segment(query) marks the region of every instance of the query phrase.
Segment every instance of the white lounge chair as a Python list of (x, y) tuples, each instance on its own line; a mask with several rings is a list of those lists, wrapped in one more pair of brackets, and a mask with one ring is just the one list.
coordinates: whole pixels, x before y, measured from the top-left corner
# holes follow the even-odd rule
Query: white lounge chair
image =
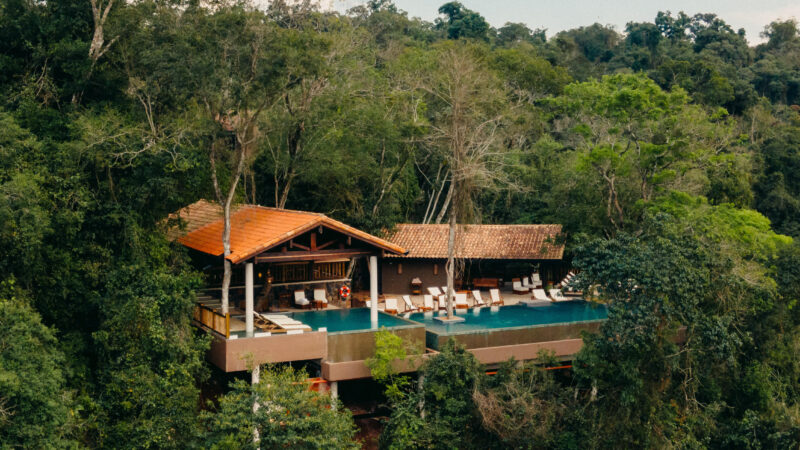
[(269, 321), (288, 331), (293, 330), (310, 331), (312, 330), (310, 326), (292, 318), (284, 315), (262, 315), (258, 313), (253, 313), (257, 318), (264, 319)]
[(433, 295), (427, 294), (426, 293), (423, 297), (423, 302), (422, 311), (431, 311), (435, 309), (439, 309), (434, 305), (434, 302)]
[(418, 311), (419, 311), (419, 308), (414, 305), (409, 295), (403, 295), (402, 298), (405, 304), (405, 312)]
[(327, 308), (328, 302), (326, 295), (325, 289), (318, 288), (314, 290), (314, 302), (316, 307), (321, 308)]
[(463, 293), (457, 293), (454, 295), (455, 305), (454, 303), (455, 308), (462, 309), (468, 309), (469, 305), (467, 301), (467, 294)]
[(543, 285), (542, 281), (538, 272), (536, 272), (532, 274), (531, 279), (531, 283), (533, 288), (541, 288)]
[(473, 297), (475, 300), (475, 305), (473, 306), (479, 307), (486, 306), (486, 304), (482, 299), (481, 292), (478, 290), (473, 290), (472, 293)]
[(575, 275), (574, 271), (569, 271), (568, 273), (561, 282), (556, 285), (560, 288), (565, 288)]
[(566, 297), (565, 297), (560, 289), (550, 289), (550, 295), (553, 300), (557, 302), (565, 301), (569, 301), (573, 299)]
[(491, 305), (503, 305), (504, 303), (500, 295), (500, 290), (496, 288), (492, 288), (494, 289), (490, 289), (490, 293)]
[(266, 318), (275, 323), (282, 324), (286, 324), (293, 325), (302, 324), (302, 322), (286, 317), (281, 318), (279, 317), (272, 317), (266, 316), (268, 317)]
[(397, 314), (398, 312), (398, 306), (397, 299), (395, 298), (387, 298), (385, 301), (385, 306), (384, 311), (391, 314)]
[(551, 299), (547, 297), (547, 296), (546, 292), (542, 289), (534, 289), (533, 292), (533, 298), (534, 300), (543, 301), (551, 301)]
[(311, 306), (311, 302), (306, 298), (305, 290), (296, 290), (294, 293), (295, 304), (302, 308), (306, 308)]
[(431, 295), (441, 304), (443, 304), (445, 300), (444, 297), (445, 297), (443, 293), (440, 289), (439, 287), (429, 287), (427, 288), (430, 294)]
[(530, 281), (528, 277), (523, 277), (522, 280), (522, 287), (529, 290), (532, 288)]
[[(367, 308), (371, 308), (371, 300), (367, 300), (365, 303), (365, 305)], [(379, 311), (383, 311), (386, 309), (380, 305), (380, 302), (378, 302), (378, 306), (377, 307)]]
[(528, 288), (524, 287), (520, 279), (516, 278), (512, 280), (512, 289), (514, 294), (520, 294), (520, 295), (529, 293), (530, 292)]

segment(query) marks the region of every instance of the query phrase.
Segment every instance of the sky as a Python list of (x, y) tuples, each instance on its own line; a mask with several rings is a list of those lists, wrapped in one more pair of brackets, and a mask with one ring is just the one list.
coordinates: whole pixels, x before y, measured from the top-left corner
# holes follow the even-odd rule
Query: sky
[[(728, 23), (735, 30), (744, 27), (748, 41), (752, 46), (763, 41), (759, 35), (767, 24), (776, 19), (800, 18), (800, 0), (610, 0), (459, 0), (468, 8), (478, 12), (494, 27), (499, 27), (508, 22), (523, 22), (531, 29), (546, 28), (548, 38), (559, 31), (590, 25), (596, 22), (606, 25), (612, 25), (619, 31), (623, 31), (626, 23), (632, 21), (641, 22), (645, 21), (652, 22), (658, 11), (684, 12), (691, 16), (697, 13), (715, 13)], [(408, 12), (410, 16), (432, 21), (437, 17), (437, 8), (450, 0), (393, 0), (398, 8)], [(335, 0), (336, 8), (342, 10), (366, 2), (357, 0)]]

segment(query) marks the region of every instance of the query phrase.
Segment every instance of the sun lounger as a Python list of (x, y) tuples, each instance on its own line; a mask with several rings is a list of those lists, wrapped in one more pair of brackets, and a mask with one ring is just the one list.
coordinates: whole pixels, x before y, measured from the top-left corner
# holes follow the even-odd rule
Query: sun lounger
[(486, 306), (486, 304), (482, 299), (481, 292), (478, 290), (473, 290), (472, 293), (473, 297), (475, 301), (475, 305), (473, 306), (479, 307)]
[(402, 298), (405, 304), (405, 312), (418, 311), (419, 311), (419, 308), (414, 305), (409, 295), (403, 295)]
[(575, 275), (574, 271), (569, 271), (568, 273), (561, 282), (556, 285), (560, 288), (562, 288), (566, 287)]
[(260, 328), (269, 331), (273, 333), (280, 332), (279, 330), (275, 330), (274, 327), (262, 326), (269, 322), (273, 324), (281, 329), (286, 331), (287, 333), (292, 330), (307, 331), (312, 331), (311, 327), (299, 321), (284, 315), (263, 315), (258, 313), (254, 313), (256, 322), (261, 324)]
[(424, 294), (426, 295), (423, 295), (423, 302), (422, 311), (431, 311), (435, 309), (438, 309), (438, 305), (434, 305), (434, 300), (433, 295), (428, 294)]
[(393, 298), (387, 298), (385, 301), (385, 309), (384, 307), (385, 312), (392, 314), (397, 314), (398, 312), (398, 306), (397, 299)]
[(512, 280), (512, 289), (514, 294), (525, 294), (529, 293), (529, 289), (523, 286), (521, 280), (517, 278), (516, 278)]
[(529, 299), (521, 300), (520, 303), (530, 307), (536, 307), (549, 306), (553, 304), (552, 300), (548, 297), (543, 289), (532, 289), (532, 298)]
[(311, 331), (311, 327), (307, 325), (279, 325), (283, 328), (289, 333), (291, 331), (298, 331), (302, 332), (307, 331)]
[(302, 324), (302, 322), (289, 318), (276, 318), (267, 316), (266, 318), (271, 321), (278, 324), (295, 325)]
[(306, 298), (305, 291), (303, 290), (296, 290), (294, 293), (295, 304), (302, 308), (306, 308), (311, 306), (311, 302)]
[[(365, 303), (365, 305), (367, 308), (371, 308), (371, 300), (367, 300)], [(380, 304), (378, 301), (378, 310), (384, 310), (384, 308), (380, 306)]]
[(543, 289), (534, 289), (533, 292), (533, 298), (534, 300), (545, 301), (551, 301), (551, 300)]
[(291, 317), (283, 315), (267, 314), (263, 314), (255, 313), (256, 315), (278, 324), (286, 324), (290, 325), (303, 324), (302, 322)]
[(314, 289), (314, 303), (317, 308), (327, 308), (328, 302), (326, 295), (325, 289), (317, 288), (319, 289)]
[(439, 287), (431, 287), (427, 288), (430, 294), (431, 295), (441, 304), (443, 304), (445, 299), (443, 298), (445, 297), (443, 293), (440, 289)]
[(565, 297), (560, 289), (550, 289), (550, 295), (553, 300), (557, 302), (574, 300), (571, 298)]
[(469, 305), (467, 301), (467, 294), (463, 293), (457, 293), (454, 295), (455, 303), (455, 308), (462, 309), (468, 309)]
[(500, 290), (495, 288), (496, 289), (490, 289), (490, 293), (491, 305), (503, 305), (504, 303), (500, 295)]

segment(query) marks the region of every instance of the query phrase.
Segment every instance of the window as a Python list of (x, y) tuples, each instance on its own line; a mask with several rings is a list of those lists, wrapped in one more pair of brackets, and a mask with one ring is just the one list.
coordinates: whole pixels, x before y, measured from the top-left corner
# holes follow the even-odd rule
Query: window
[(286, 263), (273, 266), (274, 278), (274, 282), (278, 283), (302, 281), (306, 281), (309, 279), (308, 274), (308, 263)]
[(433, 273), (434, 275), (438, 275), (439, 270), (438, 269), (438, 264), (434, 264), (433, 269)]
[(334, 262), (315, 263), (314, 266), (313, 279), (316, 280), (341, 279), (345, 277), (347, 268), (346, 261), (336, 261)]
[(398, 274), (402, 274), (402, 263), (398, 263), (397, 268), (397, 272)]

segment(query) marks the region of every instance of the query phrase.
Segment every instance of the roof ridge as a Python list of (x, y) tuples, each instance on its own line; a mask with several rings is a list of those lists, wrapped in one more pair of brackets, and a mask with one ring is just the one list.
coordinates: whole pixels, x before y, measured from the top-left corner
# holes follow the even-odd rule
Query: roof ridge
[(327, 217), (325, 214), (316, 212), (296, 210), (292, 209), (281, 208), (265, 206), (256, 204), (242, 204), (249, 207), (267, 210), (284, 212), (295, 213), (305, 215), (309, 215)]
[[(561, 224), (458, 224), (459, 226), (470, 227), (515, 227), (548, 226), (564, 226)], [(406, 223), (399, 223), (394, 226), (403, 226), (426, 227), (449, 227), (449, 224), (428, 224)]]

